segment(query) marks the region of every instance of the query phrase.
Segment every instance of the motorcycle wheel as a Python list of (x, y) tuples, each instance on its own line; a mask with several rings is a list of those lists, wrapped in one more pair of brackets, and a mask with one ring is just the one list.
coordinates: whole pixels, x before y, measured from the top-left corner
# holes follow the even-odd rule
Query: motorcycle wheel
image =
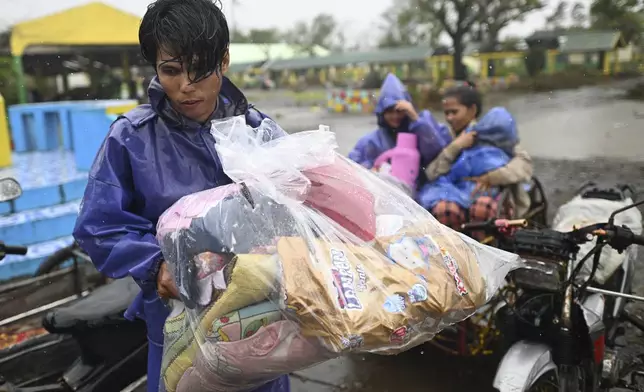
[(553, 370), (548, 372), (543, 375), (529, 388), (527, 392), (559, 392), (559, 385), (556, 371)]
[(559, 369), (559, 375), (553, 370), (548, 372), (543, 375), (529, 388), (527, 392), (558, 392), (562, 391), (571, 392), (600, 392), (593, 385), (595, 379), (588, 368), (582, 366), (572, 368), (567, 370)]
[(73, 252), (77, 247), (76, 243), (69, 246), (61, 249), (57, 251), (48, 257), (41, 263), (36, 272), (34, 276), (41, 276), (52, 272), (59, 268), (63, 264), (67, 261), (74, 259), (74, 254)]

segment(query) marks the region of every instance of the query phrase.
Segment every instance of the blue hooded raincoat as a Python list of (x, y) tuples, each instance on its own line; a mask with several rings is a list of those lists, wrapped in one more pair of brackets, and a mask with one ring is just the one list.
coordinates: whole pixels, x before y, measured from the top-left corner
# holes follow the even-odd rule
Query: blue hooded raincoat
[[(224, 171), (215, 150), (215, 140), (209, 132), (210, 121), (200, 124), (183, 117), (172, 109), (156, 77), (151, 83), (148, 91), (150, 104), (142, 105), (122, 116), (114, 122), (98, 154), (91, 170), (81, 209), (74, 232), (75, 239), (89, 255), (100, 272), (112, 278), (134, 277), (142, 291), (124, 315), (130, 319), (141, 317), (147, 322), (149, 346), (148, 369), (148, 392), (158, 392), (163, 344), (163, 325), (170, 311), (158, 296), (156, 289), (156, 277), (163, 257), (155, 236), (157, 220), (164, 211), (185, 195), (231, 183)], [(265, 116), (251, 107), (242, 93), (228, 79), (224, 78), (217, 108), (211, 119), (245, 115), (248, 125), (257, 127)], [(263, 392), (281, 392), (289, 390), (288, 376), (285, 376), (257, 390)]]
[(418, 148), (421, 155), (421, 163), (423, 167), (430, 163), (440, 152), (445, 145), (444, 138), (439, 135), (439, 126), (428, 111), (422, 111), (419, 115), (419, 120), (413, 121), (405, 120), (399, 129), (392, 129), (385, 121), (383, 115), (386, 110), (394, 106), (398, 101), (403, 100), (411, 102), (411, 97), (402, 83), (394, 74), (388, 74), (383, 83), (375, 111), (378, 121), (378, 129), (364, 136), (359, 140), (354, 148), (349, 154), (350, 159), (370, 169), (379, 155), (396, 146), (396, 133), (401, 132), (407, 132), (416, 133), (418, 140)]
[[(472, 193), (475, 189), (476, 184), (466, 179), (480, 176), (505, 166), (509, 163), (512, 157), (514, 148), (519, 141), (516, 123), (514, 119), (507, 109), (500, 107), (494, 107), (472, 126), (463, 132), (477, 131), (476, 143), (470, 148), (462, 151), (451, 167), (450, 171), (433, 182), (425, 184), (419, 193), (418, 202), (429, 211), (441, 201), (448, 201), (453, 202), (466, 209), (470, 207), (473, 200)], [(487, 192), (480, 193), (479, 197), (485, 195), (495, 197), (498, 192), (498, 188), (494, 188)]]

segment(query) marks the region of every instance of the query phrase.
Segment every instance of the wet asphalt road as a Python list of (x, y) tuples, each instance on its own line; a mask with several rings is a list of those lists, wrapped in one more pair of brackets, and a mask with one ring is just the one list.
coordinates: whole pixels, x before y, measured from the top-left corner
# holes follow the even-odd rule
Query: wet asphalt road
[[(517, 119), (522, 144), (535, 158), (535, 173), (543, 182), (550, 205), (549, 215), (551, 220), (557, 207), (572, 197), (578, 187), (589, 180), (612, 183), (629, 183), (644, 195), (644, 103), (619, 99), (628, 81), (611, 86), (602, 86), (545, 94), (509, 97), (497, 97), (487, 107), (502, 105), (508, 107)], [(491, 385), (496, 363), (493, 358), (475, 359), (451, 358), (432, 349), (419, 349), (396, 356), (390, 357), (367, 355), (338, 359), (298, 373), (292, 377), (293, 392), (324, 392), (337, 390), (383, 392), (415, 391), (438, 392), (492, 391)], [(329, 125), (336, 134), (341, 153), (348, 153), (359, 137), (375, 128), (374, 116), (354, 115), (336, 115), (296, 108), (273, 108), (271, 104), (258, 103), (258, 107), (278, 118), (281, 125), (288, 131), (315, 129), (319, 123)], [(644, 295), (644, 266), (635, 278), (636, 292)], [(632, 334), (636, 340), (642, 340), (641, 335)]]

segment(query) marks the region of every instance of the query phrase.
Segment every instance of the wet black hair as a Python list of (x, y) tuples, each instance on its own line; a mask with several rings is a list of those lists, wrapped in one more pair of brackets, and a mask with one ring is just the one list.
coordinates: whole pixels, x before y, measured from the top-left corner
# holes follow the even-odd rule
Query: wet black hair
[(473, 82), (464, 82), (466, 84), (455, 87), (450, 88), (445, 91), (443, 98), (453, 98), (457, 99), (459, 103), (469, 108), (469, 107), (476, 106), (476, 113), (475, 115), (477, 119), (482, 111), (482, 97), (479, 91), (476, 86)]
[(228, 52), (230, 37), (227, 21), (221, 9), (221, 3), (210, 0), (157, 0), (150, 4), (142, 20), (139, 31), (139, 39), (142, 58), (156, 68), (157, 56), (160, 48), (176, 57), (172, 59), (187, 64), (187, 72), (191, 78), (191, 82), (195, 83), (221, 71), (225, 57)]

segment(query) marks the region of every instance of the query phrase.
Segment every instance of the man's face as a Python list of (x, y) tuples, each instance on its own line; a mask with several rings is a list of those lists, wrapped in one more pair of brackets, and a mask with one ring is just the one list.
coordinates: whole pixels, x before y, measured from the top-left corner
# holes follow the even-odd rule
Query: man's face
[(221, 88), (223, 73), (227, 71), (229, 64), (229, 56), (227, 53), (223, 61), (221, 74), (216, 72), (207, 77), (195, 83), (191, 83), (191, 79), (186, 71), (187, 65), (161, 49), (157, 55), (157, 61), (156, 68), (160, 83), (174, 108), (180, 113), (186, 117), (199, 122), (205, 122), (216, 108), (218, 96)]

